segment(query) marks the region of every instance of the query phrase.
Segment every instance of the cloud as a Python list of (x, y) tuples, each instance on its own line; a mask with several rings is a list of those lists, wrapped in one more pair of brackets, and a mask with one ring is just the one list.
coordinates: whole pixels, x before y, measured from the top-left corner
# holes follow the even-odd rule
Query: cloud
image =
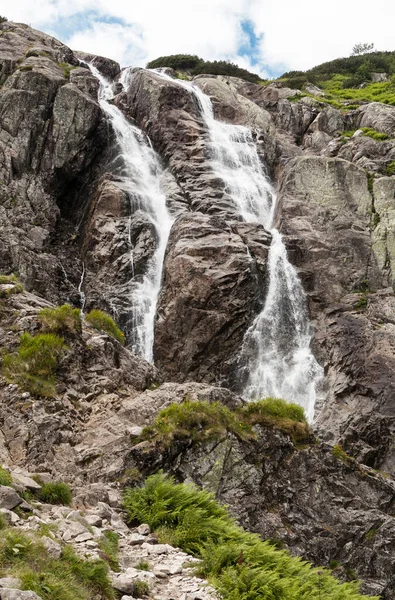
[[(142, 0), (35, 0), (20, 0), (9, 5), (5, 15), (12, 20), (27, 22), (35, 27), (51, 33), (72, 47), (109, 56), (125, 64), (141, 65), (158, 56), (175, 53), (188, 53), (197, 54), (209, 60), (230, 60), (256, 72), (277, 74), (290, 69), (305, 69), (336, 57), (349, 55), (354, 44), (361, 42), (374, 42), (378, 49), (394, 50), (393, 26), (395, 11), (393, 0), (375, 0), (374, 7), (366, 0), (360, 0), (358, 6), (339, 0), (333, 0), (329, 3), (319, 3), (315, 0), (228, 0)], [(381, 15), (379, 27), (372, 27), (372, 10), (375, 15)]]

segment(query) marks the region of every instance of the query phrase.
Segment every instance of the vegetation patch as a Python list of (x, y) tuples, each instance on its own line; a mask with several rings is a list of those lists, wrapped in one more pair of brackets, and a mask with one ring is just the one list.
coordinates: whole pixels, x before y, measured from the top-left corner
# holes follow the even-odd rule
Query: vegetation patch
[(50, 504), (70, 505), (72, 500), (72, 494), (70, 488), (66, 483), (62, 482), (51, 482), (44, 484), (39, 492), (39, 497), (42, 502)]
[(33, 336), (28, 333), (24, 333), (21, 338), (17, 353), (6, 353), (3, 360), (3, 374), (7, 381), (18, 384), (21, 388), (37, 396), (53, 396), (55, 393), (55, 373), (58, 366), (59, 360), (67, 348), (63, 339), (55, 334), (38, 334)]
[(342, 462), (348, 466), (352, 466), (357, 464), (357, 461), (352, 457), (346, 453), (340, 444), (336, 444), (332, 449), (332, 453), (335, 458), (342, 461)]
[(382, 141), (387, 140), (389, 136), (387, 134), (378, 132), (375, 130), (371, 128), (363, 127), (361, 130), (365, 136), (366, 136), (378, 141)]
[(388, 176), (392, 176), (395, 175), (395, 161), (390, 161), (386, 166), (386, 173)]
[(24, 291), (23, 285), (19, 282), (18, 277), (14, 274), (9, 275), (0, 275), (0, 285), (5, 287), (0, 288), (0, 298), (7, 298), (14, 294), (21, 293)]
[(11, 486), (12, 484), (12, 477), (10, 473), (5, 469), (2, 467), (0, 467), (0, 485), (5, 486)]
[(235, 412), (218, 402), (210, 403), (206, 401), (186, 401), (181, 404), (174, 403), (159, 413), (153, 425), (144, 429), (142, 435), (143, 439), (155, 438), (155, 442), (164, 448), (170, 446), (174, 440), (190, 440), (195, 443), (221, 439), (225, 437), (228, 433), (232, 433), (241, 439), (250, 439), (254, 437), (251, 427), (243, 422)]
[(147, 63), (147, 69), (154, 69), (166, 67), (172, 68), (177, 71), (180, 70), (187, 70), (191, 75), (204, 74), (224, 75), (237, 77), (255, 83), (260, 83), (260, 76), (240, 67), (237, 65), (228, 61), (207, 61), (195, 55), (183, 54), (163, 56)]
[(141, 598), (149, 595), (150, 589), (148, 583), (144, 581), (137, 579), (136, 578), (134, 585), (133, 595), (137, 598)]
[(103, 311), (97, 309), (93, 309), (86, 315), (86, 319), (96, 330), (103, 331), (120, 342), (121, 344), (125, 344), (125, 337), (122, 331), (118, 327), (112, 317)]
[(300, 558), (294, 557), (283, 550), (279, 550), (267, 541), (262, 541), (257, 534), (248, 533), (238, 526), (225, 508), (219, 505), (210, 493), (187, 484), (176, 484), (173, 479), (161, 473), (147, 478), (144, 488), (128, 489), (124, 495), (124, 507), (131, 523), (148, 523), (161, 540), (165, 540), (202, 559), (197, 571), (200, 576), (208, 578), (222, 597), (231, 600), (257, 600), (262, 598), (280, 600), (304, 600), (311, 598), (337, 600), (362, 600), (368, 598), (359, 593), (358, 582), (342, 583), (332, 576), (329, 570), (314, 567)]
[(294, 443), (308, 439), (310, 432), (303, 409), (298, 405), (279, 399), (269, 398), (258, 402), (250, 402), (240, 408), (232, 410), (218, 402), (210, 403), (206, 401), (186, 401), (181, 404), (174, 403), (159, 413), (153, 425), (144, 428), (141, 438), (145, 440), (150, 440), (163, 449), (169, 448), (177, 440), (185, 440), (194, 443), (203, 443), (223, 439), (230, 433), (242, 440), (251, 440), (257, 438), (252, 426), (258, 425), (278, 429), (290, 436)]
[(104, 532), (103, 537), (98, 544), (99, 548), (103, 554), (102, 558), (107, 562), (112, 570), (116, 572), (120, 571), (118, 560), (119, 540), (119, 536), (116, 532), (108, 530)]
[(60, 559), (52, 559), (39, 538), (29, 536), (14, 528), (0, 531), (0, 572), (2, 577), (9, 576), (15, 576), (21, 580), (23, 589), (33, 591), (44, 600), (91, 600), (96, 597), (105, 600), (113, 600), (115, 596), (108, 575), (108, 567), (105, 562), (100, 560), (86, 561), (77, 556), (71, 546), (65, 546)]
[(40, 322), (44, 330), (52, 333), (73, 334), (80, 333), (82, 328), (81, 321), (81, 313), (80, 309), (74, 308), (68, 304), (63, 305), (55, 308), (46, 308), (41, 310), (38, 316)]

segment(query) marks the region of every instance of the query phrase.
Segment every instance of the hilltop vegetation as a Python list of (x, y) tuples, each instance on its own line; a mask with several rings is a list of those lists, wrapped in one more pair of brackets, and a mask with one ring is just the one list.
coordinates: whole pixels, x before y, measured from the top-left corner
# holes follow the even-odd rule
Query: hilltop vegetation
[(188, 71), (191, 76), (199, 74), (208, 74), (234, 76), (257, 84), (261, 79), (259, 75), (252, 73), (245, 69), (239, 67), (235, 64), (228, 61), (206, 61), (196, 55), (182, 54), (177, 55), (163, 56), (147, 63), (146, 67), (150, 69), (165, 67), (173, 68), (175, 70)]

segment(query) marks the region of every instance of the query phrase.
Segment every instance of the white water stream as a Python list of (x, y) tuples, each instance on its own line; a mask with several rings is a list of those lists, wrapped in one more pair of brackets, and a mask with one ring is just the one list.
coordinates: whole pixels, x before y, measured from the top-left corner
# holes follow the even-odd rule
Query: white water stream
[[(131, 124), (117, 107), (109, 102), (113, 97), (112, 83), (102, 76), (98, 70), (91, 65), (87, 65), (100, 83), (99, 92), (99, 103), (111, 123), (116, 136), (120, 154), (117, 160), (122, 166), (117, 172), (123, 189), (127, 192), (131, 200), (128, 239), (130, 247), (131, 291), (130, 303), (132, 324), (128, 341), (133, 351), (151, 363), (153, 359), (154, 325), (157, 301), (160, 289), (164, 256), (172, 221), (166, 207), (166, 198), (160, 187), (159, 182), (163, 170), (158, 157), (147, 138), (141, 130)], [(133, 248), (130, 232), (132, 215), (137, 210), (141, 211), (153, 226), (157, 242), (155, 252), (149, 263), (145, 275), (138, 277), (134, 275)]]
[(263, 309), (246, 333), (239, 358), (241, 380), (246, 381), (243, 394), (246, 399), (256, 399), (268, 397), (283, 398), (297, 403), (304, 408), (309, 421), (313, 420), (317, 385), (323, 373), (310, 348), (311, 332), (304, 290), (294, 267), (290, 264), (281, 235), (273, 226), (276, 203), (276, 196), (261, 163), (250, 129), (246, 127), (224, 123), (215, 119), (211, 99), (194, 84), (180, 80), (175, 80), (160, 72), (162, 77), (182, 86), (196, 97), (209, 133), (209, 149), (213, 170), (225, 183), (226, 191), (234, 202), (240, 215), (245, 221), (261, 223), (273, 236), (268, 258), (269, 276), (269, 287)]

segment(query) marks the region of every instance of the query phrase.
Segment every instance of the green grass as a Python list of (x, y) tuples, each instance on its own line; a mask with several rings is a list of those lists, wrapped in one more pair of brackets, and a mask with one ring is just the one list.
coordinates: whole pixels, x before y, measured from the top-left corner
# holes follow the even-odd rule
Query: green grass
[(14, 274), (9, 275), (0, 275), (0, 285), (12, 285), (12, 287), (5, 289), (0, 289), (0, 298), (7, 298), (14, 294), (21, 293), (24, 291), (23, 285), (19, 282), (18, 277)]
[(72, 501), (72, 494), (70, 488), (66, 483), (60, 482), (51, 482), (44, 484), (39, 492), (39, 498), (42, 502), (50, 504), (70, 505)]
[(177, 440), (186, 440), (193, 443), (203, 443), (223, 439), (230, 433), (243, 440), (255, 439), (256, 435), (252, 426), (259, 425), (278, 429), (289, 435), (295, 443), (308, 439), (310, 432), (303, 410), (300, 406), (277, 399), (270, 398), (261, 401), (248, 403), (244, 406), (235, 410), (231, 410), (219, 402), (210, 403), (205, 401), (186, 401), (181, 404), (174, 403), (160, 412), (152, 426), (144, 428), (142, 435), (142, 440), (150, 440), (163, 450), (170, 447)]
[(0, 467), (0, 485), (7, 486), (11, 486), (12, 484), (12, 477), (10, 473), (5, 469), (2, 467)]
[(125, 337), (122, 331), (118, 327), (112, 317), (103, 311), (97, 309), (93, 309), (86, 315), (86, 319), (96, 330), (103, 331), (123, 344), (125, 343)]
[(395, 175), (395, 161), (390, 161), (386, 166), (386, 173), (388, 176), (392, 176)]
[(115, 596), (108, 575), (108, 568), (105, 562), (100, 560), (86, 561), (77, 556), (71, 546), (64, 546), (61, 558), (56, 560), (51, 558), (39, 538), (33, 537), (14, 528), (0, 531), (0, 570), (1, 576), (15, 576), (21, 579), (23, 589), (33, 591), (44, 600), (93, 600), (98, 597), (104, 600), (114, 600)]
[(387, 134), (378, 132), (372, 128), (362, 127), (361, 130), (365, 136), (366, 136), (378, 141), (382, 141), (387, 140), (389, 136)]
[(334, 457), (341, 461), (348, 466), (351, 466), (357, 464), (354, 458), (347, 454), (339, 443), (332, 448), (332, 453)]
[(2, 284), (6, 284), (17, 283), (18, 281), (18, 279), (16, 275), (14, 274), (10, 274), (12, 275), (0, 275), (0, 285)]
[(44, 330), (52, 333), (73, 334), (80, 333), (82, 328), (81, 323), (81, 312), (79, 309), (71, 307), (68, 303), (55, 308), (46, 308), (41, 310), (38, 316), (40, 322)]
[(219, 505), (211, 494), (192, 485), (175, 483), (173, 479), (161, 473), (148, 478), (143, 488), (125, 490), (124, 507), (131, 523), (140, 522), (148, 523), (161, 540), (166, 540), (201, 559), (198, 571), (200, 576), (208, 578), (225, 600), (319, 600), (368, 600), (360, 594), (358, 582), (342, 583), (333, 577), (329, 570), (317, 568), (302, 560), (274, 547), (270, 542), (261, 540), (258, 535), (247, 532), (237, 525), (226, 508)]
[(150, 589), (148, 583), (144, 581), (137, 579), (136, 578), (134, 585), (133, 596), (137, 598), (141, 598), (149, 595)]
[(98, 544), (99, 548), (103, 554), (102, 558), (107, 562), (112, 570), (118, 572), (119, 570), (118, 556), (119, 536), (116, 532), (108, 530), (104, 532), (103, 537)]
[(149, 562), (145, 560), (140, 560), (135, 567), (136, 569), (144, 571), (150, 571), (151, 567)]
[(21, 389), (29, 392), (35, 396), (53, 396), (55, 393), (55, 374), (60, 358), (68, 347), (64, 344), (64, 339), (54, 334), (38, 334), (33, 336), (25, 332), (21, 337), (19, 346), (16, 353), (6, 353), (3, 359), (3, 374), (7, 381), (13, 383), (17, 383)]

